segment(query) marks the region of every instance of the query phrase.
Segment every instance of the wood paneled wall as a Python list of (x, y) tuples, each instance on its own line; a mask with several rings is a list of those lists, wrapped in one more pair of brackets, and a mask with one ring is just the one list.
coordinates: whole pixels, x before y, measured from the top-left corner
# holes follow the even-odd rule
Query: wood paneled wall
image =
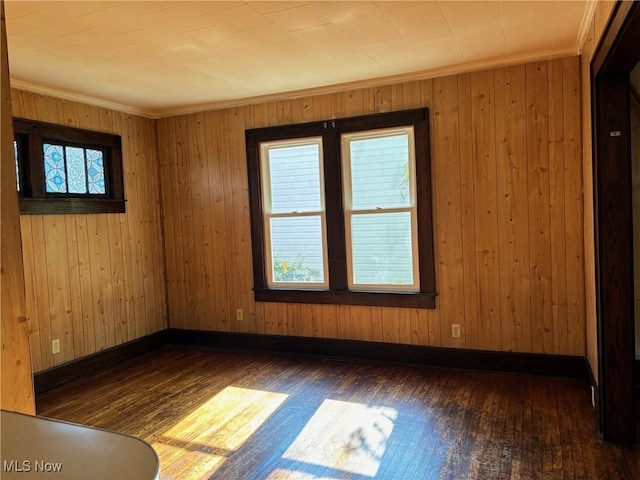
[[(169, 319), (173, 328), (247, 332), (365, 340), (477, 349), (585, 355), (582, 168), (580, 117), (581, 105), (579, 56), (472, 73), (235, 108), (167, 118), (157, 121), (167, 264)], [(253, 302), (251, 251), (244, 129), (413, 108), (430, 107), (434, 213), (438, 296), (436, 310)], [(453, 323), (462, 324), (462, 339), (450, 338)], [(236, 321), (237, 308), (244, 309), (244, 321)]]
[(598, 361), (596, 311), (595, 256), (594, 207), (592, 149), (592, 124), (590, 63), (607, 22), (615, 4), (615, 1), (604, 0), (598, 2), (582, 49), (581, 64), (582, 99), (581, 103), (582, 115), (582, 142), (584, 206), (584, 252), (585, 274), (585, 323), (587, 343), (587, 357), (595, 378), (598, 382)]
[[(26, 282), (27, 312), (32, 328), (32, 352), (34, 373), (155, 332), (167, 327), (165, 282), (155, 122), (150, 119), (13, 89), (14, 116), (122, 135), (123, 165), (125, 178), (126, 214), (21, 216), (22, 240)], [(51, 350), (51, 340), (60, 339), (61, 352), (54, 356)]]
[(0, 0), (0, 58), (1, 67), (0, 110), (1, 114), (0, 129), (1, 146), (0, 163), (0, 338), (1, 343), (0, 374), (0, 405), (2, 409), (30, 414), (35, 414), (35, 404), (29, 342), (28, 324), (25, 313), (25, 286), (23, 265), (20, 253), (20, 227), (12, 143), (13, 133), (11, 99), (5, 19), (4, 1)]

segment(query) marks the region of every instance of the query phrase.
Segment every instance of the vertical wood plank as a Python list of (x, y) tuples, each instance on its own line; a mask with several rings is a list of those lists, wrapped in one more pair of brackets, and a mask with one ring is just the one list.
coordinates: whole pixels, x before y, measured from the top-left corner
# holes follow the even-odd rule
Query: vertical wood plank
[(209, 317), (214, 314), (209, 300), (213, 292), (210, 272), (208, 263), (209, 257), (207, 253), (210, 234), (207, 230), (208, 224), (205, 220), (209, 194), (208, 175), (204, 175), (207, 167), (205, 162), (203, 150), (206, 146), (204, 131), (203, 114), (187, 116), (188, 144), (192, 176), (192, 198), (193, 209), (190, 219), (192, 223), (194, 239), (194, 256), (192, 268), (195, 283), (192, 287), (195, 293), (195, 317), (192, 322), (197, 325), (197, 329), (206, 330), (209, 323)]
[(403, 109), (411, 109), (423, 107), (421, 95), (422, 83), (419, 79), (414, 81), (405, 82), (402, 86)]
[(371, 311), (371, 307), (357, 306), (350, 306), (350, 316), (349, 320), (351, 325), (351, 338), (356, 340), (371, 341), (372, 337)]
[(530, 246), (532, 341), (532, 351), (539, 353), (553, 353), (553, 322), (551, 302), (551, 271), (549, 197), (549, 177), (548, 132), (547, 122), (548, 118), (547, 69), (546, 61), (526, 65), (527, 133), (529, 213), (531, 239)]
[(323, 328), (324, 334), (326, 338), (339, 338), (338, 333), (338, 325), (339, 321), (338, 310), (338, 305), (322, 305), (323, 319)]
[(57, 355), (52, 352), (54, 365), (59, 365), (73, 359), (73, 320), (71, 314), (71, 304), (68, 265), (69, 265), (68, 253), (66, 248), (67, 240), (64, 216), (60, 215), (51, 215), (44, 217), (44, 234), (46, 239), (45, 254), (47, 261), (47, 280), (49, 292), (49, 308), (51, 327), (51, 340), (59, 339), (60, 343), (60, 351)]
[[(111, 268), (110, 272), (113, 289), (114, 315), (113, 320), (116, 345), (132, 340), (135, 338), (130, 335), (127, 323), (129, 318), (127, 310), (126, 297), (126, 290), (127, 286), (125, 276), (125, 264), (126, 260), (123, 252), (122, 227), (121, 223), (123, 215), (119, 214), (110, 214), (106, 216), (108, 229), (109, 255)], [(106, 131), (113, 128), (113, 122), (106, 118), (107, 121), (103, 124), (104, 117), (100, 115), (101, 123), (101, 128)]]
[[(210, 155), (207, 160), (209, 179), (210, 194), (209, 198), (211, 227), (213, 231), (212, 246), (215, 295), (215, 321), (209, 325), (216, 329), (222, 329), (222, 320), (229, 310), (228, 293), (228, 286), (226, 276), (226, 258), (229, 254), (227, 249), (225, 219), (224, 215), (225, 203), (224, 180), (221, 163), (218, 157), (218, 152), (220, 143), (219, 114), (215, 113), (205, 113), (207, 145), (207, 150), (216, 153)], [(264, 318), (269, 318), (269, 310), (265, 308)]]
[(390, 343), (400, 343), (400, 324), (398, 314), (398, 308), (385, 307), (381, 307), (383, 319), (383, 341)]
[[(441, 300), (436, 299), (436, 309), (430, 310), (421, 318), (427, 319), (424, 326), (427, 340), (426, 344), (434, 346), (441, 346), (442, 342), (441, 338), (440, 311), (442, 304)], [(421, 106), (425, 107), (429, 109), (429, 123), (433, 132), (434, 118), (434, 87), (432, 79), (420, 80), (421, 91), (420, 89)], [(434, 254), (436, 273), (436, 289), (441, 289), (438, 276), (438, 263), (440, 258), (440, 254), (436, 231), (434, 234)], [(432, 170), (439, 168), (435, 165), (441, 161), (435, 154), (436, 139), (431, 137), (430, 146), (430, 153), (432, 161)], [(438, 185), (432, 180), (432, 201), (436, 199), (438, 194)], [(439, 207), (434, 201), (434, 210), (437, 211)], [(438, 225), (434, 223), (434, 229)]]
[[(565, 228), (566, 222), (565, 215), (566, 211), (565, 198), (564, 132), (563, 107), (563, 59), (548, 61), (548, 98), (549, 172), (550, 251), (551, 273), (551, 289), (553, 344), (554, 353), (568, 351), (567, 285)], [(580, 176), (575, 175), (581, 180)]]
[(263, 303), (264, 311), (264, 317), (265, 333), (271, 335), (278, 334), (278, 303)]
[(412, 337), (411, 330), (411, 309), (405, 308), (398, 308), (398, 325), (399, 337), (398, 342), (404, 344), (411, 344)]
[(499, 254), (497, 215), (497, 189), (495, 147), (494, 77), (493, 71), (471, 73), (472, 121), (474, 188), (476, 208), (475, 217), (476, 245), (476, 264), (478, 288), (478, 323), (479, 345), (480, 349), (501, 350)]
[(343, 115), (348, 117), (353, 116), (362, 115), (363, 109), (363, 92), (360, 88), (355, 90), (353, 90), (342, 92), (342, 109)]
[(47, 268), (46, 245), (46, 239), (44, 231), (43, 216), (32, 216), (31, 220), (33, 244), (33, 263), (36, 267), (34, 272), (35, 278), (35, 286), (37, 298), (37, 309), (39, 317), (38, 322), (40, 335), (40, 346), (42, 369), (46, 369), (51, 368), (54, 364), (54, 360), (51, 351), (51, 318), (49, 300), (49, 290)]
[(472, 108), (471, 79), (470, 74), (458, 76), (459, 131), (460, 179), (462, 228), (462, 260), (464, 301), (465, 327), (462, 332), (466, 348), (478, 348), (479, 340), (478, 309), (478, 288), (476, 264), (475, 200), (474, 183), (474, 156), (472, 130)]
[(87, 353), (92, 353), (96, 351), (95, 346), (95, 325), (96, 323), (95, 308), (91, 278), (91, 256), (87, 220), (85, 216), (78, 216), (76, 220), (76, 229), (78, 240), (79, 275), (80, 279), (82, 304), (82, 324), (80, 328), (82, 332), (84, 351)]
[(459, 119), (457, 78), (453, 76), (433, 80), (434, 103), (433, 112), (434, 163), (433, 167), (435, 190), (435, 215), (436, 233), (435, 240), (438, 245), (437, 268), (439, 287), (439, 306), (441, 345), (460, 348), (465, 346), (464, 336), (458, 339), (451, 336), (452, 324), (464, 325), (464, 306), (461, 198), (460, 184), (459, 131)]
[(565, 174), (565, 200), (566, 263), (567, 293), (568, 349), (562, 353), (574, 355), (584, 355), (586, 350), (584, 331), (586, 327), (585, 320), (586, 313), (585, 304), (585, 272), (584, 239), (583, 204), (586, 200), (583, 189), (582, 152), (580, 116), (581, 89), (580, 80), (580, 66), (578, 57), (563, 58), (563, 108), (564, 146), (563, 150)]
[(31, 228), (32, 216), (20, 216), (23, 259), (25, 283), (26, 315), (29, 320), (30, 339), (32, 366), (34, 372), (42, 370), (42, 354), (40, 332), (40, 317), (38, 309), (38, 297), (36, 277), (37, 271), (34, 262), (34, 256), (33, 249), (34, 241)]
[(183, 121), (178, 117), (172, 119), (170, 125), (174, 132), (173, 142), (170, 147), (172, 156), (171, 169), (171, 181), (170, 186), (173, 200), (171, 214), (174, 220), (176, 228), (173, 232), (176, 247), (174, 251), (175, 275), (175, 284), (177, 301), (171, 319), (171, 325), (175, 328), (187, 328), (187, 281), (185, 277), (185, 268), (184, 235), (187, 228), (183, 228), (184, 214), (186, 207), (183, 192), (184, 176), (183, 172), (184, 164), (184, 152), (182, 146), (184, 140), (180, 136), (179, 124)]
[[(225, 207), (223, 212), (227, 255), (225, 260), (227, 272), (237, 272), (237, 267), (238, 250), (233, 235), (234, 230), (233, 217), (233, 167), (231, 163), (230, 152), (230, 140), (229, 111), (227, 110), (218, 115), (218, 137), (220, 152), (221, 170), (225, 203)], [(220, 312), (220, 328), (224, 331), (230, 331), (233, 305), (237, 296), (237, 285), (234, 278), (227, 278), (227, 291), (226, 308)], [(286, 335), (286, 329), (279, 332)]]
[(284, 313), (286, 320), (286, 330), (281, 333), (291, 336), (302, 336), (303, 332), (302, 324), (301, 319), (301, 304), (290, 304), (283, 304), (284, 308)]
[(521, 215), (528, 210), (527, 177), (525, 73), (525, 66), (499, 68), (495, 72), (496, 150), (498, 197), (498, 237), (500, 254), (501, 340), (503, 350), (525, 352), (531, 349), (530, 315), (529, 246), (529, 228), (528, 215)]
[(372, 341), (379, 342), (384, 341), (383, 326), (383, 315), (381, 307), (371, 307), (371, 337)]
[(182, 265), (185, 293), (184, 299), (186, 303), (184, 324), (187, 329), (196, 329), (198, 320), (196, 293), (198, 289), (193, 216), (194, 212), (194, 202), (193, 197), (195, 189), (194, 185), (199, 181), (196, 177), (196, 170), (191, 166), (197, 164), (197, 160), (193, 157), (194, 153), (193, 147), (190, 143), (190, 127), (188, 119), (192, 116), (180, 116), (176, 123), (179, 156), (181, 160), (180, 167), (180, 181), (181, 209), (180, 214), (181, 218), (183, 261)]
[(351, 306), (349, 305), (338, 305), (337, 328), (338, 338), (345, 339), (352, 339), (351, 326), (351, 312), (350, 314)]
[[(236, 267), (238, 274), (235, 279), (236, 285), (236, 294), (231, 312), (238, 308), (244, 309), (249, 320), (253, 317), (254, 303), (253, 299), (252, 254), (251, 237), (247, 180), (247, 173), (246, 152), (244, 142), (244, 133), (246, 126), (245, 108), (234, 108), (229, 113), (229, 134), (230, 146), (229, 155), (231, 174), (231, 198), (233, 209), (233, 237), (236, 250)], [(236, 321), (235, 331), (239, 328)], [(231, 317), (235, 318), (232, 312)]]
[(411, 326), (411, 344), (425, 346), (429, 344), (428, 331), (428, 323), (427, 312), (423, 309), (412, 309), (410, 322)]
[(374, 102), (375, 100), (374, 109), (374, 113), (383, 113), (392, 111), (392, 95), (393, 93), (392, 86), (382, 86), (374, 88)]

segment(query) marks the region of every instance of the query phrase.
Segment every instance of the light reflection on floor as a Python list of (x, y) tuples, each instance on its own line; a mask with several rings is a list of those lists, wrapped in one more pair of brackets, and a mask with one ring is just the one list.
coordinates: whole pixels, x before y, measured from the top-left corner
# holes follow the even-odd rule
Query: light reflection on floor
[(163, 477), (172, 478), (172, 471), (179, 472), (190, 471), (190, 479), (205, 479), (218, 469), (230, 454), (242, 446), (255, 432), (277, 409), (288, 398), (287, 394), (241, 388), (229, 386), (214, 396), (171, 428), (158, 436), (152, 444), (159, 456), (161, 465), (171, 466), (162, 472)]
[(375, 477), (398, 415), (395, 409), (327, 399), (321, 405), (283, 456), (284, 459), (328, 467), (335, 470)]
[(319, 477), (312, 474), (296, 471), (284, 469), (276, 469), (270, 475), (267, 480), (340, 480), (335, 477), (323, 476)]

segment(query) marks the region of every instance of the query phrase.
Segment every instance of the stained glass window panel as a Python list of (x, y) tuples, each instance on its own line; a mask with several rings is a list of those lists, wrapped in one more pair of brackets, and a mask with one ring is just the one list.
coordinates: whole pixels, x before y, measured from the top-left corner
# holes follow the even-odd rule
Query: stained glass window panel
[(68, 187), (69, 193), (82, 194), (88, 193), (87, 192), (85, 169), (84, 149), (75, 147), (66, 147), (65, 149), (67, 165)]
[(18, 142), (14, 140), (14, 153), (16, 172), (17, 190), (19, 193), (20, 189), (20, 182), (19, 161)]
[(67, 187), (63, 146), (59, 145), (46, 144), (43, 144), (44, 158), (44, 164), (46, 188), (46, 193), (67, 193)]
[(106, 191), (105, 186), (104, 161), (102, 151), (90, 149), (86, 149), (86, 154), (87, 175), (89, 183), (89, 194), (105, 194)]

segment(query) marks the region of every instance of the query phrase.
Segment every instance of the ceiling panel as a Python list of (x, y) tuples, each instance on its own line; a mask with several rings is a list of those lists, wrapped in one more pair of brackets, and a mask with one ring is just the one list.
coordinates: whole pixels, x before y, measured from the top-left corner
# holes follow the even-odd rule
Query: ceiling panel
[(279, 94), (306, 89), (325, 89), (337, 84), (366, 81), (370, 83), (381, 77), (404, 75), (428, 75), (506, 63), (511, 59), (540, 58), (577, 52), (589, 9), (589, 1), (338, 1), (334, 2), (274, 1), (37, 1), (5, 0), (11, 79), (20, 88), (40, 89), (70, 96), (75, 94), (151, 115), (193, 110), (208, 105), (240, 103), (250, 97)]

